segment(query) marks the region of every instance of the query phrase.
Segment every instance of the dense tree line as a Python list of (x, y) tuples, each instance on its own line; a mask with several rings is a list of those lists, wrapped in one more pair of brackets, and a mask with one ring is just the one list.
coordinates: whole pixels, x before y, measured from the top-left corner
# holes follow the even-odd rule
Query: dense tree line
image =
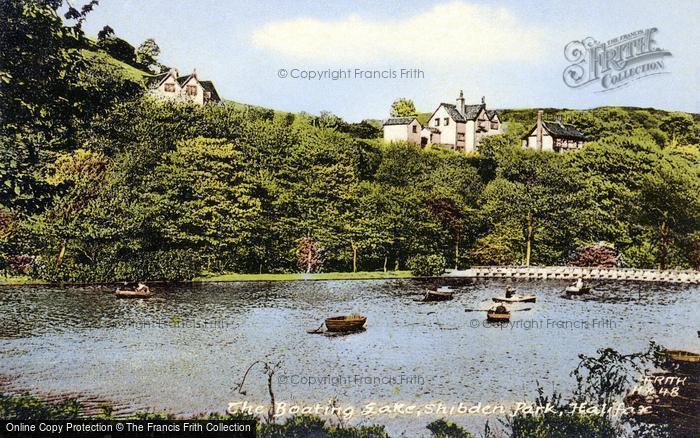
[[(159, 102), (143, 95), (143, 85), (116, 65), (85, 54), (79, 16), (73, 26), (56, 15), (61, 2), (1, 2), (8, 25), (2, 31), (0, 158), (0, 262), (7, 271), (61, 281), (100, 281), (130, 279), (186, 279), (203, 272), (261, 272), (404, 269), (415, 256), (443, 256), (450, 268), (479, 264), (564, 264), (575, 248), (603, 240), (615, 246), (623, 262), (638, 267), (697, 267), (700, 263), (700, 157), (697, 120), (692, 115), (647, 109), (605, 108), (585, 111), (547, 110), (547, 117), (562, 116), (593, 139), (582, 151), (560, 155), (520, 149), (520, 137), (534, 120), (534, 111), (504, 111), (507, 133), (483, 140), (478, 153), (463, 155), (437, 147), (382, 143), (377, 125), (367, 122), (350, 124), (331, 114), (290, 114), (230, 103), (211, 107)], [(157, 64), (152, 46), (148, 65)]]

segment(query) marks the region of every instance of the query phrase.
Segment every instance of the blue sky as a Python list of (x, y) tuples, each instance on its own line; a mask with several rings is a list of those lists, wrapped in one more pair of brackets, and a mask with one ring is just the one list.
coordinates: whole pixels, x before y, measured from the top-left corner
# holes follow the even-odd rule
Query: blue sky
[[(148, 38), (154, 38), (162, 50), (161, 61), (186, 73), (196, 68), (201, 78), (213, 80), (223, 98), (288, 111), (317, 113), (326, 109), (350, 121), (387, 117), (390, 104), (396, 97), (410, 97), (421, 111), (431, 111), (442, 101), (452, 102), (461, 88), (468, 102), (478, 102), (484, 95), (490, 108), (554, 107), (587, 108), (605, 105), (623, 105), (700, 112), (698, 93), (700, 0), (687, 0), (664, 3), (653, 1), (480, 1), (299, 1), (147, 0), (102, 0), (84, 25), (88, 34), (95, 35), (105, 25), (110, 25), (118, 35), (136, 46)], [(563, 47), (569, 42), (590, 36), (600, 41), (649, 27), (657, 27), (656, 45), (673, 53), (664, 59), (667, 74), (644, 78), (618, 90), (601, 93), (590, 87), (572, 90), (563, 83), (562, 74), (567, 65)], [(278, 69), (311, 71), (328, 69), (397, 70), (416, 67), (425, 73), (422, 79), (379, 79), (309, 80), (278, 77)]]

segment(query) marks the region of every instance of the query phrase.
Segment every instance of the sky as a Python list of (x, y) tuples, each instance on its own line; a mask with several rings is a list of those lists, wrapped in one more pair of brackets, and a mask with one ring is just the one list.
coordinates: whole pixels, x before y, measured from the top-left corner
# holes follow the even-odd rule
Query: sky
[[(531, 108), (535, 107), (582, 108), (617, 105), (700, 112), (700, 100), (698, 92), (700, 0), (682, 0), (666, 3), (644, 0), (625, 1), (580, 0), (500, 1), (342, 1), (134, 0), (103, 0), (88, 17), (83, 29), (92, 37), (105, 25), (111, 26), (118, 36), (137, 46), (147, 38), (154, 38), (162, 50), (161, 61), (183, 73), (196, 69), (200, 79), (212, 80), (222, 98), (284, 111), (313, 113), (329, 111), (349, 121), (388, 117), (391, 103), (401, 97), (412, 99), (420, 112), (432, 112), (440, 102), (453, 102), (461, 89), (468, 103), (479, 103), (483, 95), (489, 108)], [(563, 81), (563, 71), (569, 64), (563, 50), (569, 42), (591, 37), (601, 42), (648, 27), (658, 29), (654, 35), (656, 46), (672, 54), (663, 58), (663, 73), (630, 82), (627, 86), (601, 93), (599, 84), (570, 89)], [(337, 80), (300, 77), (331, 69), (352, 72)], [(401, 79), (401, 69), (422, 71)]]

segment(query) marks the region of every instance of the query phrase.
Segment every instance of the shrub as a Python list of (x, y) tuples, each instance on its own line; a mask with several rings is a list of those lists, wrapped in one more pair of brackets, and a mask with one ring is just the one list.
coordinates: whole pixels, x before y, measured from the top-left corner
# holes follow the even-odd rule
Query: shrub
[(594, 267), (611, 268), (619, 266), (619, 253), (614, 247), (614, 246), (601, 242), (591, 245), (578, 247), (571, 255), (569, 259), (569, 265), (581, 267)]
[(438, 438), (471, 438), (473, 435), (454, 423), (448, 422), (442, 419), (440, 419), (430, 423), (426, 427), (431, 431), (432, 435)]
[(446, 262), (445, 258), (441, 255), (437, 255), (421, 255), (415, 256), (409, 260), (408, 265), (413, 275), (421, 277), (429, 277), (438, 276), (444, 273)]

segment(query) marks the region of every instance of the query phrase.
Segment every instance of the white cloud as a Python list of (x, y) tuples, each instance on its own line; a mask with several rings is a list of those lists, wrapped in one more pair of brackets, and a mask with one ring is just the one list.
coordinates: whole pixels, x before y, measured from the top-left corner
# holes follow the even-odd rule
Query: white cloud
[(334, 63), (355, 64), (385, 64), (392, 61), (412, 61), (416, 66), (451, 67), (472, 63), (523, 62), (536, 60), (542, 52), (545, 33), (531, 24), (521, 21), (504, 8), (469, 4), (460, 1), (438, 5), (404, 19), (371, 20), (355, 14), (338, 20), (323, 20), (307, 18), (271, 22), (253, 32), (252, 40), (255, 45), (294, 60), (328, 64)]

